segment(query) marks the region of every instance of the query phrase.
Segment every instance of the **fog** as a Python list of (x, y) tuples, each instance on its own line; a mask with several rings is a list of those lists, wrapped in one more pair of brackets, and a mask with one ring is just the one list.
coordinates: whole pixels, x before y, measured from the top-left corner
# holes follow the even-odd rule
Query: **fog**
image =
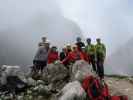
[(41, 40), (42, 35), (43, 36), (47, 36), (51, 43), (51, 45), (57, 45), (60, 47), (64, 46), (64, 44), (70, 43), (74, 42), (77, 36), (81, 36), (82, 38), (81, 32), (82, 34), (80, 27), (74, 22), (69, 19), (68, 19), (63, 16), (59, 6), (55, 0), (55, 2), (51, 0), (47, 1), (48, 0), (37, 0), (39, 1), (33, 0), (11, 0), (13, 1), (7, 0), (3, 0), (5, 1), (0, 1), (0, 45), (1, 49), (0, 56), (0, 64), (23, 65), (32, 64), (32, 61), (35, 53), (37, 49), (38, 44)]
[[(58, 45), (61, 47), (69, 41), (74, 43), (76, 36), (80, 36), (84, 38), (91, 37), (94, 43), (97, 37), (100, 37), (107, 47), (107, 59), (113, 59), (112, 56), (118, 52), (120, 47), (124, 48), (126, 51), (126, 43), (133, 38), (133, 19), (132, 21), (133, 16), (133, 0), (0, 0), (0, 48), (1, 46), (0, 53), (0, 65), (5, 64), (18, 65), (16, 64), (23, 65), (32, 64), (32, 60), (37, 47), (38, 42), (41, 41), (41, 37), (46, 35), (49, 38), (53, 45)], [(128, 65), (127, 71), (132, 66), (127, 64), (123, 66)], [(115, 66), (113, 61), (108, 60), (112, 63), (107, 65), (111, 65), (111, 64)], [(124, 59), (121, 61), (125, 61), (126, 64), (128, 59)], [(112, 67), (106, 69), (108, 70), (112, 69)], [(125, 70), (122, 68), (121, 72)], [(119, 59), (120, 60), (121, 56)]]
[(110, 55), (111, 53), (111, 52), (118, 48), (118, 46), (122, 45), (132, 37), (133, 37), (133, 31), (132, 27), (133, 19), (132, 21), (133, 15), (133, 6), (132, 8), (133, 3), (132, 0), (60, 0), (61, 7), (64, 13), (64, 16), (73, 20), (78, 23), (81, 28), (83, 31), (84, 36), (92, 37), (94, 42), (96, 37), (101, 37), (106, 44), (107, 44), (109, 52)]
[(132, 75), (133, 70), (132, 66), (133, 64), (131, 60), (133, 56), (132, 50), (133, 50), (132, 46), (133, 44), (133, 27), (132, 29), (133, 23), (133, 1), (131, 0), (59, 0), (63, 13), (64, 11), (64, 16), (70, 19), (75, 21), (79, 25), (83, 32), (83, 35), (86, 37), (90, 37), (94, 40), (92, 41), (95, 42), (95, 39), (99, 36), (106, 45), (107, 49), (107, 56), (105, 68), (107, 73), (124, 74), (128, 74)]

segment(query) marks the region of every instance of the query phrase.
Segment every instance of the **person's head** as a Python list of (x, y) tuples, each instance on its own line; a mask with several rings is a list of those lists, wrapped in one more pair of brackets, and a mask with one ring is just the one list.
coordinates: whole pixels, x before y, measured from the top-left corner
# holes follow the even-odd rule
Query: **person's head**
[(51, 49), (52, 52), (57, 52), (57, 47), (56, 46), (52, 46)]
[(91, 38), (87, 38), (86, 40), (87, 44), (91, 44)]
[(82, 38), (81, 40), (81, 37), (77, 37), (76, 41), (77, 39), (77, 42), (81, 42)]
[(67, 50), (71, 50), (71, 45), (69, 44), (67, 44), (66, 47)]
[(50, 41), (48, 39), (44, 44), (46, 48), (49, 48), (50, 46)]
[(42, 36), (42, 42), (44, 42), (45, 43), (47, 39), (48, 38), (44, 36), (43, 38)]
[(101, 43), (101, 39), (99, 38), (96, 39), (96, 40), (99, 45)]
[(73, 45), (72, 50), (74, 51), (78, 51), (78, 49), (77, 45)]

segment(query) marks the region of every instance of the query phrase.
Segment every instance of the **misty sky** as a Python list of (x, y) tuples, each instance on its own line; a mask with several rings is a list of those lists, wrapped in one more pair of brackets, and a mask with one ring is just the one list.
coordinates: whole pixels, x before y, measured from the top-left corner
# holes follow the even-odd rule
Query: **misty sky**
[(52, 45), (56, 45), (60, 47), (67, 43), (72, 42), (74, 42), (77, 36), (83, 36), (79, 33), (82, 33), (80, 28), (77, 23), (69, 19), (64, 17), (58, 2), (57, 1), (49, 0), (0, 0), (0, 48), (1, 46), (0, 53), (0, 65), (6, 64), (13, 65), (27, 65), (31, 64), (38, 46), (38, 42), (41, 42), (41, 37), (43, 36), (47, 36), (50, 41)]
[[(109, 52), (116, 49), (119, 46), (123, 44), (132, 37), (133, 37), (133, 30), (132, 26), (133, 22), (132, 17), (133, 19), (133, 1), (131, 0), (0, 0), (0, 31), (2, 31), (10, 29), (17, 29), (17, 31), (20, 27), (24, 27), (26, 22), (29, 21), (36, 16), (39, 12), (47, 14), (55, 14), (63, 16), (75, 22), (81, 29), (83, 33), (82, 33), (85, 37), (89, 37), (93, 38), (93, 42), (97, 37), (101, 37), (103, 40), (107, 45)], [(33, 37), (40, 35), (40, 33), (36, 33), (32, 32), (29, 34), (33, 34)], [(8, 36), (10, 36), (9, 33)]]
[(83, 31), (84, 36), (88, 36), (93, 38), (93, 40), (97, 37), (101, 37), (107, 45), (110, 52), (111, 51), (115, 48), (115, 50), (119, 46), (123, 44), (132, 37), (133, 37), (133, 27), (132, 29), (133, 23), (133, 1), (131, 0), (59, 0), (59, 2), (65, 17), (69, 18), (73, 20), (78, 23)]
[[(97, 37), (100, 37), (107, 46), (107, 53), (110, 54), (116, 51), (120, 46), (124, 47), (127, 41), (133, 38), (133, 27), (132, 29), (133, 23), (133, 0), (0, 0), (0, 48), (1, 46), (0, 53), (0, 64), (31, 64), (36, 50), (37, 49), (37, 45), (43, 35), (47, 33), (48, 37), (52, 40), (50, 41), (57, 44), (65, 44), (63, 43), (70, 40), (76, 38), (76, 34), (82, 33), (84, 38), (91, 37), (94, 43)], [(122, 60), (119, 61), (124, 61), (127, 63), (128, 61), (124, 59)], [(124, 52), (127, 49), (125, 47)], [(131, 68), (126, 68), (129, 70)], [(69, 37), (72, 36), (72, 38)]]

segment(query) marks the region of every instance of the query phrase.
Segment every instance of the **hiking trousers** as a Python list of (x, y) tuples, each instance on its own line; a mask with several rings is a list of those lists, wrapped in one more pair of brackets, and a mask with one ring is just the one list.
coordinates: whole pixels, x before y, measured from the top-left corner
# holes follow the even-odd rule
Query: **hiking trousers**
[(47, 65), (47, 61), (40, 61), (34, 60), (33, 63), (35, 68), (33, 69), (36, 71), (40, 71), (38, 70), (42, 71), (44, 70), (44, 69)]
[(90, 62), (92, 66), (94, 72), (95, 71), (96, 72), (97, 71), (96, 66), (95, 55), (90, 55)]
[(102, 60), (97, 60), (97, 71), (98, 75), (102, 80), (104, 77), (104, 61)]

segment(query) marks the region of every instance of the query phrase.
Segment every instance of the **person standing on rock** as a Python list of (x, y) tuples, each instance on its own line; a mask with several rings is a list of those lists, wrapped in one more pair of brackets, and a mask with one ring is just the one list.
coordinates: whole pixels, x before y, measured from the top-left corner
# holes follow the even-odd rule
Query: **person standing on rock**
[(95, 73), (97, 69), (96, 68), (96, 55), (95, 44), (94, 46), (91, 42), (91, 38), (87, 38), (86, 40), (87, 44), (85, 48), (86, 54), (87, 52), (88, 57), (90, 57), (90, 62), (92, 66), (94, 72), (95, 70)]
[(35, 55), (33, 62), (35, 69), (36, 73), (37, 72), (41, 71), (42, 74), (44, 67), (46, 67), (47, 66), (48, 54), (50, 44), (49, 41), (44, 42), (46, 43), (41, 43), (43, 42), (39, 43), (39, 47)]
[(80, 37), (76, 37), (78, 38), (75, 40), (77, 40), (76, 44), (78, 48), (79, 51), (83, 50), (82, 49), (82, 47), (85, 47), (84, 41), (83, 43), (82, 40)]
[(98, 74), (101, 79), (104, 79), (104, 62), (106, 55), (106, 48), (104, 44), (100, 42), (102, 41), (100, 40), (102, 39), (98, 38), (96, 39), (97, 43), (95, 46), (96, 50), (96, 54), (97, 66), (97, 70)]
[(46, 43), (47, 39), (48, 38), (44, 36), (43, 38), (42, 36), (42, 43)]

